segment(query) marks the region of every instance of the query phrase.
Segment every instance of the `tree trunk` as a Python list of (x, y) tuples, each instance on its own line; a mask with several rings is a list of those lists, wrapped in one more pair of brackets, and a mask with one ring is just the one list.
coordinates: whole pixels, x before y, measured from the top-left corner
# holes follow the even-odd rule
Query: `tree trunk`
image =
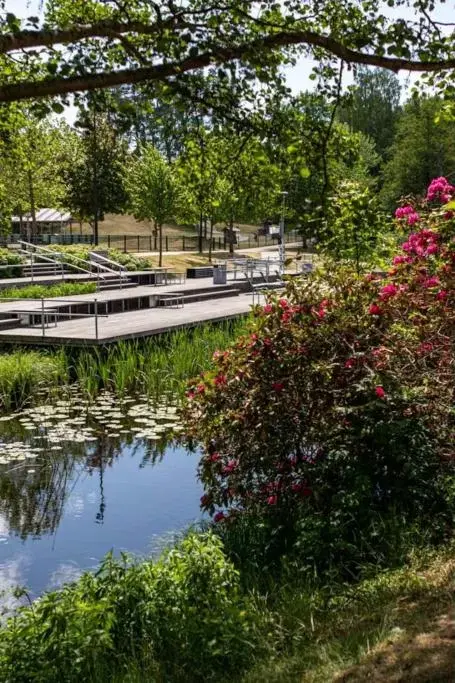
[(231, 216), (229, 226), (229, 252), (232, 256), (234, 253), (234, 234), (233, 225), (234, 221), (233, 216)]
[(162, 267), (163, 263), (163, 234), (162, 225), (160, 222), (159, 227), (159, 267)]
[(199, 243), (199, 253), (203, 254), (203, 232), (202, 234), (203, 226), (203, 219), (202, 210), (200, 214), (199, 229), (198, 241)]
[(204, 224), (204, 239), (208, 240), (207, 239), (207, 216), (204, 216), (203, 222)]
[(36, 210), (34, 190), (33, 177), (30, 167), (27, 171), (28, 189), (29, 192), (30, 210), (32, 221), (30, 230), (30, 221), (27, 222), (27, 240), (30, 240), (31, 236), (36, 235), (37, 231), (36, 214)]
[(209, 262), (211, 262), (212, 258), (212, 250), (213, 234), (214, 224), (213, 219), (210, 219), (210, 233), (209, 252)]
[(93, 210), (94, 224), (93, 228), (94, 244), (96, 247), (99, 241), (98, 218), (99, 213), (98, 198), (98, 179), (97, 156), (97, 128), (96, 113), (94, 110), (93, 119), (93, 135), (92, 156), (93, 154), (92, 163), (92, 196)]

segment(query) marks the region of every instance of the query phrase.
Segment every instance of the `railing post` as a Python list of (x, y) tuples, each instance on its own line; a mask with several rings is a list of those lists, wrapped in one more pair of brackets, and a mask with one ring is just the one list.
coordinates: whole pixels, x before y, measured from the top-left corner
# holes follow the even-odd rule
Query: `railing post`
[(98, 340), (98, 301), (95, 297), (94, 302), (95, 324), (95, 338), (97, 342)]
[(123, 249), (124, 253), (127, 253), (126, 236), (125, 234), (123, 237), (124, 247)]
[(42, 336), (45, 337), (45, 316), (44, 299), (45, 298), (41, 297), (41, 318), (42, 332)]
[(150, 234), (149, 239), (149, 250), (151, 253), (152, 249), (152, 237)]
[(168, 237), (166, 234), (165, 241), (165, 249), (167, 253), (169, 250), (168, 241)]
[(140, 238), (141, 237), (137, 236), (137, 251), (140, 252)]

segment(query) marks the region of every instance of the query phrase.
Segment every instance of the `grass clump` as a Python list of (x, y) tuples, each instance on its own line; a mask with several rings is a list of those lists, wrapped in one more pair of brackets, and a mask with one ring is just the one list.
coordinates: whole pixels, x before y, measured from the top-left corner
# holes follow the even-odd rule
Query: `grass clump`
[(101, 389), (108, 389), (120, 395), (145, 390), (151, 397), (166, 394), (183, 394), (185, 380), (201, 373), (210, 367), (213, 354), (216, 350), (226, 347), (242, 330), (244, 324), (242, 320), (215, 325), (198, 326), (191, 330), (181, 330), (164, 335), (143, 340), (123, 341), (113, 346), (81, 352), (74, 356), (72, 363), (74, 377), (88, 396), (95, 396)]
[(63, 351), (50, 353), (34, 351), (18, 350), (0, 355), (0, 408), (6, 412), (22, 406), (29, 401), (52, 391), (68, 381), (68, 369), (66, 356)]
[(49, 593), (8, 621), (0, 633), (0, 680), (12, 683), (28, 683), (34, 681), (45, 683), (127, 680), (127, 672), (131, 666), (147, 681), (228, 681), (249, 665), (254, 647), (254, 621), (247, 604), (239, 592), (238, 575), (231, 563), (225, 559), (219, 540), (211, 534), (189, 534), (178, 546), (164, 554), (157, 562), (130, 563), (125, 558), (118, 562), (108, 555), (97, 574), (87, 573), (77, 582), (58, 592)]
[(50, 285), (31, 285), (19, 288), (9, 288), (0, 290), (0, 299), (34, 299), (60, 297), (64, 297), (76, 295), (93, 293), (97, 291), (97, 286), (95, 282), (79, 283), (63, 282)]

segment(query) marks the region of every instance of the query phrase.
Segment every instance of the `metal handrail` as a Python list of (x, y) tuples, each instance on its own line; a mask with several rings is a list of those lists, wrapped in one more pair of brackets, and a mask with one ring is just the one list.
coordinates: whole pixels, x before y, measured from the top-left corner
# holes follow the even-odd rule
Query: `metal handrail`
[[(108, 263), (114, 266), (118, 269), (118, 272), (105, 266), (111, 272), (118, 274), (118, 273), (122, 276), (126, 275), (126, 267), (96, 252), (89, 252), (90, 257), (95, 257), (95, 263), (98, 263), (98, 259), (106, 263)], [(99, 264), (102, 266), (104, 264)]]
[(57, 309), (51, 307), (47, 308), (45, 302), (64, 303), (76, 303), (80, 304), (82, 300), (70, 299), (51, 298), (47, 299), (43, 298), (39, 299), (8, 298), (3, 301), (40, 301), (41, 307), (32, 310), (22, 309), (8, 311), (15, 315), (41, 315), (41, 321), (42, 336), (45, 337), (46, 321), (46, 317), (54, 316), (55, 322), (60, 318), (94, 318), (95, 326), (95, 338), (97, 342), (99, 338), (99, 330), (98, 321), (100, 317), (109, 317), (109, 314), (100, 314), (98, 311), (98, 299), (89, 300), (85, 300), (84, 303), (89, 305), (94, 304), (94, 313), (85, 314), (72, 312), (68, 313), (62, 312)]
[[(47, 258), (52, 261), (52, 259), (43, 255), (41, 252), (46, 252), (46, 254), (50, 254), (54, 257), (53, 262), (57, 262), (55, 257), (60, 256), (62, 267), (64, 262), (64, 264), (77, 270), (89, 274), (93, 274), (92, 266), (96, 266), (96, 276), (104, 280), (106, 279), (102, 273), (101, 274), (99, 269), (110, 270), (94, 262), (87, 261), (73, 254), (70, 254), (70, 261), (63, 260), (63, 254), (60, 252), (40, 246), (29, 243), (22, 240), (19, 240), (18, 244), (25, 245), (25, 252), (31, 254), (36, 255), (41, 258), (45, 259)], [(83, 268), (73, 263), (73, 260), (84, 264), (87, 267)], [(31, 246), (31, 250), (27, 249)]]

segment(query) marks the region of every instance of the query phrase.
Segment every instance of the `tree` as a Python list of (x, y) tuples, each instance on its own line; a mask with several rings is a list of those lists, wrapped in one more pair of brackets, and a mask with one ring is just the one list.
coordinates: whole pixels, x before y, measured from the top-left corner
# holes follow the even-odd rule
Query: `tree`
[(431, 178), (441, 176), (455, 177), (455, 121), (439, 117), (444, 104), (443, 100), (435, 97), (412, 98), (404, 107), (402, 115), (397, 125), (395, 141), (390, 149), (390, 158), (383, 170), (384, 184), (381, 194), (385, 208), (390, 209), (402, 195), (422, 195)]
[(353, 131), (362, 132), (375, 142), (377, 152), (383, 157), (392, 143), (394, 136), (395, 127), (400, 111), (400, 100), (401, 86), (396, 75), (383, 69), (373, 69), (365, 67), (357, 67), (355, 78), (355, 85), (350, 100), (341, 108), (339, 116), (340, 120), (349, 124)]
[(51, 119), (37, 120), (28, 109), (16, 113), (14, 128), (9, 135), (7, 142), (0, 147), (0, 162), (2, 170), (2, 177), (12, 210), (21, 217), (29, 213), (31, 217), (31, 224), (27, 222), (28, 237), (36, 232), (36, 211), (44, 207), (63, 208), (65, 204), (66, 185), (64, 179), (64, 173), (70, 162), (70, 150), (74, 142), (74, 135), (66, 123), (57, 123)]
[(127, 169), (126, 182), (131, 209), (136, 219), (153, 221), (155, 233), (159, 236), (159, 266), (162, 267), (163, 239), (162, 227), (165, 221), (171, 219), (176, 211), (179, 198), (179, 190), (173, 170), (158, 151), (149, 143), (141, 148), (139, 156), (132, 158)]
[(93, 224), (94, 242), (98, 245), (98, 224), (108, 212), (119, 212), (124, 209), (127, 197), (124, 185), (124, 166), (127, 154), (126, 143), (118, 137), (115, 130), (109, 121), (108, 116), (93, 109), (83, 110), (76, 125), (81, 132), (79, 139), (74, 146), (72, 163), (66, 170), (65, 178), (67, 183), (66, 201), (70, 209), (82, 220), (88, 220)]
[[(96, 0), (82, 3), (71, 0), (57, 0), (49, 4), (44, 26), (39, 27), (36, 18), (30, 18), (25, 26), (10, 12), (2, 18), (0, 52), (4, 57), (4, 81), (0, 89), (0, 102), (116, 87), (123, 84), (164, 83), (170, 88), (190, 74), (216, 64), (223, 79), (230, 63), (237, 63), (237, 81), (259, 78), (266, 82), (272, 78), (281, 63), (291, 58), (297, 48), (317, 58), (340, 59), (347, 63), (372, 65), (396, 71), (403, 70), (436, 74), (439, 85), (451, 87), (445, 73), (455, 67), (455, 60), (452, 55), (453, 31), (437, 22), (438, 1), (416, 0), (412, 5), (414, 12), (410, 20), (389, 18), (382, 11), (382, 5), (374, 0), (347, 0), (343, 3), (315, 0), (303, 3), (291, 0), (282, 8), (270, 0), (262, 3), (245, 0), (231, 0), (224, 4), (204, 5), (192, 0), (182, 7), (169, 0), (158, 5), (144, 0), (130, 0), (127, 5)], [(23, 69), (19, 78), (9, 70), (16, 59)], [(388, 7), (401, 7), (404, 0), (389, 0)]]

